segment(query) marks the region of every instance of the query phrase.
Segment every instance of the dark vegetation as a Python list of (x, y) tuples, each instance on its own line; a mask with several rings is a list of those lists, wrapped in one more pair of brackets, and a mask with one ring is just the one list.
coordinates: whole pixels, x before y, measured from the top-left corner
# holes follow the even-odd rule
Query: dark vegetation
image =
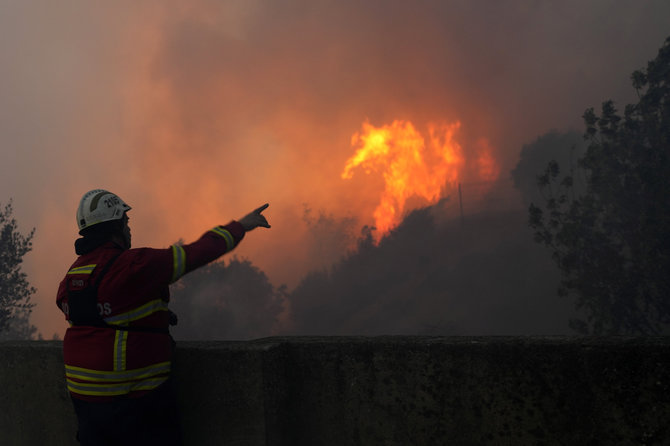
[[(633, 72), (632, 83), (638, 94), (639, 103), (626, 106), (621, 116), (611, 101), (603, 102), (600, 114), (589, 108), (583, 116), (586, 127), (585, 138), (588, 143), (587, 151), (578, 159), (575, 167), (551, 161), (537, 183), (546, 194), (546, 200), (530, 206), (530, 224), (535, 231), (535, 239), (549, 248), (561, 272), (560, 295), (574, 297), (577, 307), (585, 312), (586, 318), (571, 321), (572, 327), (581, 333), (608, 334), (659, 334), (667, 331), (670, 320), (670, 147), (670, 38), (668, 38), (655, 59), (649, 62), (646, 70)], [(586, 186), (577, 185), (583, 177)]]
[(29, 323), (29, 318), (32, 308), (31, 297), (36, 291), (29, 283), (26, 275), (22, 270), (23, 257), (32, 249), (32, 240), (35, 230), (33, 229), (26, 235), (20, 234), (16, 220), (13, 216), (12, 200), (0, 210), (0, 339), (31, 339), (36, 332), (36, 328)]

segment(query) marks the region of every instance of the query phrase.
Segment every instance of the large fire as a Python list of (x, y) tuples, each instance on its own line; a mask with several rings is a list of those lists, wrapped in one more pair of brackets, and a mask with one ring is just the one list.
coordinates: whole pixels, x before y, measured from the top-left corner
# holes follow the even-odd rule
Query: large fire
[[(392, 124), (376, 127), (367, 122), (363, 123), (362, 131), (354, 134), (351, 141), (357, 151), (346, 162), (342, 176), (343, 180), (352, 178), (354, 169), (359, 166), (363, 167), (368, 174), (374, 171), (381, 171), (385, 182), (385, 188), (381, 196), (379, 204), (374, 212), (375, 225), (378, 231), (378, 237), (385, 235), (400, 223), (403, 217), (407, 200), (413, 197), (420, 197), (432, 205), (439, 200), (444, 190), (453, 190), (462, 179), (465, 159), (461, 145), (455, 140), (454, 135), (460, 127), (460, 122), (439, 125), (433, 124), (428, 125), (428, 139), (424, 138), (411, 122), (395, 120)], [(480, 140), (477, 161), (479, 179), (487, 181), (495, 180), (500, 172), (486, 140)]]

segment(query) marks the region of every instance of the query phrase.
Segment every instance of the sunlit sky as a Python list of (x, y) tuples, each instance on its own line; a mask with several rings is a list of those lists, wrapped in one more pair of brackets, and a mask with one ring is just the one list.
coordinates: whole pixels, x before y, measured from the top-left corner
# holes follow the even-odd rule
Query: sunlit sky
[(467, 159), (485, 140), (503, 178), (516, 163), (521, 146), (550, 130), (580, 129), (583, 110), (611, 98), (621, 106), (635, 99), (629, 75), (652, 59), (670, 32), (670, 2), (664, 1), (274, 1), (113, 1), (0, 1), (0, 204), (11, 200), (22, 232), (36, 228), (33, 251), (25, 257), (24, 270), (37, 290), (32, 321), (46, 338), (64, 332), (66, 325), (54, 302), (57, 284), (74, 259), (73, 242), (77, 236), (75, 213), (79, 199), (88, 189), (107, 188), (134, 207), (130, 214), (134, 246), (165, 247), (178, 240), (192, 241), (210, 227), (237, 218), (266, 201), (272, 230), (252, 232), (236, 252), (265, 271), (273, 283), (294, 286), (311, 264), (303, 214), (306, 207), (370, 224), (384, 188), (380, 173), (357, 171), (349, 181), (341, 178), (346, 161), (356, 152), (351, 138), (368, 124), (380, 128), (397, 120), (411, 123), (427, 138), (430, 124), (461, 122), (456, 137)]

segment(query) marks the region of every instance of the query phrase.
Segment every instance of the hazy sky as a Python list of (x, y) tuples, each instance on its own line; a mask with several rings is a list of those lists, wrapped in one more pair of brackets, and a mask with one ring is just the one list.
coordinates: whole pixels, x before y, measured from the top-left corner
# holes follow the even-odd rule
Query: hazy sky
[(113, 2), (0, 0), (0, 203), (14, 199), (15, 216), (24, 232), (37, 227), (33, 252), (26, 257), (25, 271), (38, 291), (32, 320), (47, 338), (66, 327), (54, 303), (57, 284), (74, 259), (73, 242), (76, 237), (75, 208), (84, 191), (101, 187), (116, 192), (134, 208), (130, 214), (134, 246), (164, 247), (181, 238), (190, 242), (210, 227), (237, 218), (266, 201), (272, 204), (266, 213), (274, 228), (252, 233), (236, 251), (263, 269), (274, 283), (294, 285), (310, 263), (304, 206), (369, 223), (381, 192), (379, 176), (359, 174), (344, 182), (340, 175), (347, 159), (353, 154), (352, 137), (368, 121), (375, 127), (406, 119), (424, 132), (429, 123), (461, 121), (458, 138), (466, 155), (482, 137), (488, 141), (504, 177), (516, 163), (521, 146), (551, 129), (580, 129), (583, 110), (611, 98), (621, 105), (635, 100), (628, 76), (654, 57), (670, 31), (669, 1), (251, 1), (117, 1)]

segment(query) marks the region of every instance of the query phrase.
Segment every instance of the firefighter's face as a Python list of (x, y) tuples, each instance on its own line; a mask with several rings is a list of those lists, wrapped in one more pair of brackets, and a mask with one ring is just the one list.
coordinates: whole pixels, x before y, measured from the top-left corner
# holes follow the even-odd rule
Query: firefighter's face
[(131, 232), (130, 228), (128, 224), (129, 220), (127, 213), (124, 213), (123, 220), (123, 235), (126, 242), (128, 248), (130, 248), (131, 244)]

